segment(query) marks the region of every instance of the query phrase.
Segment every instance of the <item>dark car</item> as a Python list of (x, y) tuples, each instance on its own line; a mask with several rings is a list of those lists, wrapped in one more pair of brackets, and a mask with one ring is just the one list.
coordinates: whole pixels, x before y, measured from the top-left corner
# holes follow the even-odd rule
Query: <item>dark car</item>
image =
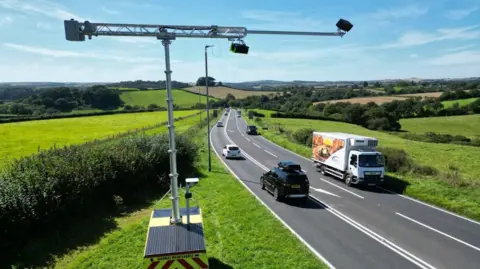
[(250, 135), (255, 135), (259, 134), (257, 132), (257, 127), (254, 125), (249, 125), (251, 126), (247, 126), (246, 133)]
[(279, 162), (277, 167), (275, 167), (270, 171), (263, 174), (260, 179), (261, 187), (272, 193), (275, 199), (279, 201), (285, 198), (294, 198), (301, 199), (305, 204), (308, 200), (310, 183), (305, 173), (301, 170), (301, 166), (290, 161)]

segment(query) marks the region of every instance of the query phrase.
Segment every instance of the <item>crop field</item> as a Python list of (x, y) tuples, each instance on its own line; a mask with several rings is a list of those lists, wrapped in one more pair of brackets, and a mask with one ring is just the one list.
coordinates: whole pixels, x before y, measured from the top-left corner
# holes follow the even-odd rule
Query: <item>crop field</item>
[(456, 103), (458, 103), (460, 107), (468, 105), (472, 103), (478, 99), (479, 98), (469, 98), (467, 99), (463, 99), (447, 101), (442, 102), (442, 103), (446, 109), (447, 108), (451, 107)]
[(403, 119), (399, 120), (403, 130), (414, 133), (420, 133), (433, 132), (443, 134), (457, 135), (461, 135), (469, 137), (480, 137), (480, 115), (469, 115), (457, 116), (441, 117), (421, 118)]
[[(0, 149), (0, 167), (6, 160), (31, 154), (35, 152), (39, 149), (47, 149), (54, 145), (59, 146), (78, 144), (97, 139), (104, 139), (116, 134), (122, 133), (161, 123), (167, 121), (167, 111), (153, 112), (122, 114), (74, 118), (31, 121), (16, 123), (0, 124), (0, 138), (2, 142), (2, 146)], [(191, 110), (187, 111), (175, 111), (175, 117), (184, 117), (198, 113), (198, 110)], [(158, 129), (167, 130), (166, 126)], [(199, 118), (193, 116), (192, 118), (199, 120)], [(177, 128), (181, 127), (180, 121)]]
[(409, 94), (405, 94), (389, 96), (366, 97), (357, 98), (333, 100), (317, 102), (313, 104), (324, 103), (331, 103), (346, 102), (351, 103), (366, 104), (370, 102), (374, 102), (378, 104), (381, 104), (391, 102), (395, 100), (405, 100), (410, 97), (432, 97), (436, 98), (440, 96), (442, 92), (433, 92), (429, 93), (423, 93)]
[[(136, 105), (146, 107), (151, 104), (156, 104), (161, 107), (167, 107), (166, 99), (167, 95), (167, 90), (151, 90), (149, 91), (128, 91), (121, 94), (121, 99), (126, 103), (124, 104), (134, 106)], [(197, 103), (206, 103), (206, 97), (204, 96), (189, 93), (183, 90), (173, 89), (172, 93), (174, 100), (174, 104), (182, 108), (189, 108), (193, 106)]]
[[(378, 138), (380, 146), (402, 149), (408, 153), (416, 163), (436, 168), (443, 175), (442, 179), (424, 176), (394, 174), (394, 176), (406, 181), (409, 185), (404, 193), (423, 200), (480, 220), (480, 209), (478, 205), (480, 201), (480, 181), (478, 177), (480, 170), (480, 151), (478, 147), (450, 144), (439, 144), (415, 141), (404, 139), (398, 136), (371, 130), (355, 125), (343, 123), (318, 120), (263, 118), (263, 124), (268, 126), (269, 130), (262, 130), (262, 135), (266, 138), (307, 158), (311, 158), (311, 148), (292, 142), (284, 133), (282, 134), (275, 130), (276, 124), (286, 130), (293, 131), (303, 128), (311, 128), (318, 131), (333, 132), (342, 132), (368, 136)], [(439, 130), (438, 122), (447, 117), (423, 119), (426, 123), (431, 120), (438, 123), (431, 123), (431, 129), (422, 129), (422, 131), (432, 131)], [(468, 131), (478, 133), (478, 124)], [(478, 115), (470, 118), (476, 121), (479, 119)], [(254, 124), (259, 124), (247, 119)], [(468, 123), (472, 126), (476, 123)], [(451, 122), (457, 119), (450, 119)], [(262, 113), (267, 114), (262, 111), (258, 111)]]
[[(209, 87), (209, 95), (218, 98), (225, 98), (229, 93), (233, 95), (236, 99), (240, 99), (255, 95), (265, 95), (274, 94), (278, 92), (272, 91), (249, 91), (234, 89), (227, 87), (217, 86), (215, 87)], [(191, 87), (185, 88), (183, 89), (194, 93), (206, 94), (206, 88), (202, 86), (195, 86)]]

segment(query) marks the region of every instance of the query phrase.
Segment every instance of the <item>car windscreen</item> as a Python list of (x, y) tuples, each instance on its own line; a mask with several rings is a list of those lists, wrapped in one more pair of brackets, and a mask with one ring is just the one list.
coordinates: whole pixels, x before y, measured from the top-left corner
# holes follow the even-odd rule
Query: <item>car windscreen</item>
[(383, 156), (378, 154), (374, 155), (370, 154), (366, 154), (364, 155), (360, 155), (359, 158), (359, 166), (362, 167), (383, 167), (384, 165), (384, 158)]
[(290, 184), (302, 184), (306, 183), (307, 177), (306, 175), (302, 174), (290, 174), (288, 175), (287, 176), (287, 183)]
[(239, 148), (234, 146), (232, 146), (227, 149), (231, 150), (239, 150)]
[(256, 130), (257, 129), (256, 126), (249, 126), (248, 128), (252, 130)]

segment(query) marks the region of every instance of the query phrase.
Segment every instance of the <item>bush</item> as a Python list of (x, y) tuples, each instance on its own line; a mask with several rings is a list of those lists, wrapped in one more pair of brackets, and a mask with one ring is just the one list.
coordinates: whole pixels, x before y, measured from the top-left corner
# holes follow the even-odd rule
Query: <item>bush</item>
[(403, 150), (394, 148), (387, 147), (383, 147), (378, 149), (384, 155), (385, 159), (385, 167), (388, 172), (404, 172), (408, 171), (411, 167), (412, 166), (412, 162), (410, 158), (407, 153)]
[(292, 133), (292, 137), (297, 143), (309, 146), (313, 145), (312, 144), (312, 135), (314, 131), (313, 129), (307, 128), (302, 128)]
[[(60, 225), (67, 225), (68, 221), (75, 217), (92, 215), (99, 210), (111, 207), (120, 202), (125, 205), (144, 201), (150, 194), (164, 191), (169, 187), (167, 178), (169, 171), (168, 136), (137, 136), (124, 138), (96, 146), (79, 146), (43, 151), (37, 154), (16, 160), (6, 166), (0, 173), (0, 235), (0, 250), (15, 253), (15, 246), (20, 246), (35, 234), (51, 230)], [(178, 169), (184, 175), (192, 171), (197, 150), (196, 145), (183, 136), (178, 136), (177, 141), (177, 158), (183, 160), (178, 163)]]

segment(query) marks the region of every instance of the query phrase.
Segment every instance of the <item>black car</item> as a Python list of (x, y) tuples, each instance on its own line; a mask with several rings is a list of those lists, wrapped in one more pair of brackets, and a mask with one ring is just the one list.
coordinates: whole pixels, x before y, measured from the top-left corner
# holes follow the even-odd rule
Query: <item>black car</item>
[(273, 168), (272, 170), (263, 174), (260, 179), (261, 187), (272, 193), (275, 199), (279, 201), (285, 198), (297, 198), (302, 200), (302, 202), (308, 202), (309, 188), (310, 187), (308, 178), (305, 173), (301, 170), (301, 166), (291, 161), (278, 162), (278, 166)]
[(257, 132), (257, 127), (254, 125), (249, 125), (251, 126), (247, 126), (246, 133), (250, 135), (255, 135), (259, 134)]

